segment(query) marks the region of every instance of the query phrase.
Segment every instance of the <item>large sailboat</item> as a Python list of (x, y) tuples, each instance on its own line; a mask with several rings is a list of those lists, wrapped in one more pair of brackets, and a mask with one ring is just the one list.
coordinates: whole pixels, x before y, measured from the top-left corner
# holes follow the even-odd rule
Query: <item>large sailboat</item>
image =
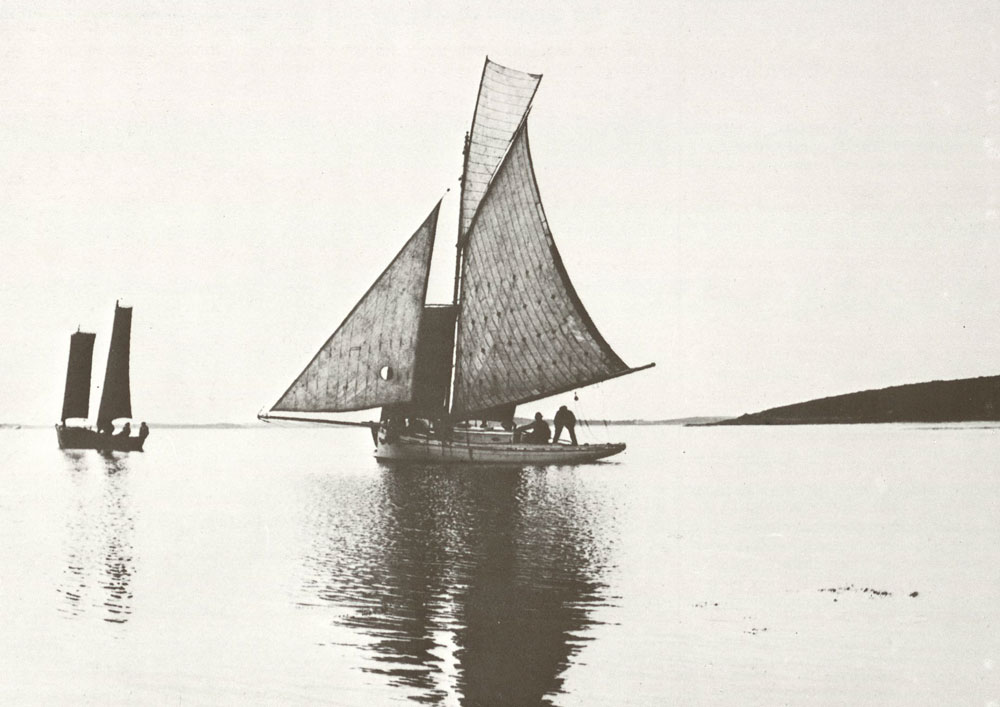
[[(304, 420), (369, 426), (376, 446), (375, 456), (383, 460), (538, 465), (584, 463), (624, 451), (625, 444), (531, 444), (520, 441), (512, 425), (516, 406), (632, 373), (652, 366), (630, 367), (609, 347), (584, 308), (564, 268), (541, 203), (529, 149), (527, 119), (541, 76), (505, 67), (486, 58), (472, 124), (465, 142), (453, 300), (451, 304), (426, 304), (425, 298), (440, 201), (293, 383), (261, 419)], [(340, 413), (382, 408), (379, 422), (352, 423), (316, 417), (314, 413)]]
[[(114, 421), (131, 418), (130, 375), (129, 369), (132, 308), (120, 306), (117, 302), (96, 429), (86, 426), (89, 413), (92, 362), (95, 334), (78, 331), (71, 335), (69, 357), (61, 421), (56, 427), (58, 441), (60, 449), (95, 449), (107, 451), (142, 451), (148, 429), (143, 422), (137, 435), (131, 435), (131, 424), (126, 422), (116, 434), (114, 430)], [(69, 424), (70, 420), (81, 420), (84, 424)]]

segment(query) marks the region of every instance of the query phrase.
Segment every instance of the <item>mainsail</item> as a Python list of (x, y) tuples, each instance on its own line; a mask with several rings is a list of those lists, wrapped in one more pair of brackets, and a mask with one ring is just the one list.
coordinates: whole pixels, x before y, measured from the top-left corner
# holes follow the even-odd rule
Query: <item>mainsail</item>
[(130, 334), (132, 315), (132, 307), (121, 307), (116, 303), (113, 327), (101, 401), (98, 416), (98, 427), (115, 419), (131, 417), (129, 360), (130, 356)]
[(471, 130), (469, 135), (464, 164), (459, 220), (459, 243), (461, 247), (475, 213), (493, 175), (508, 147), (513, 136), (529, 108), (542, 76), (527, 73), (505, 67), (492, 61), (487, 57), (485, 62)]
[(415, 377), (414, 372), (429, 269), (440, 201), (427, 218), (298, 377), (271, 409), (286, 412), (344, 412), (410, 402), (414, 397)]
[(470, 418), (496, 406), (527, 402), (599, 382), (638, 370), (629, 368), (606, 343), (579, 300), (564, 267), (545, 218), (531, 162), (526, 124), (522, 124), (492, 180), (469, 229), (464, 252), (452, 413), (455, 418)]
[(70, 348), (61, 420), (65, 422), (68, 418), (87, 418), (89, 414), (89, 408), (92, 362), (95, 334), (78, 332), (71, 335)]

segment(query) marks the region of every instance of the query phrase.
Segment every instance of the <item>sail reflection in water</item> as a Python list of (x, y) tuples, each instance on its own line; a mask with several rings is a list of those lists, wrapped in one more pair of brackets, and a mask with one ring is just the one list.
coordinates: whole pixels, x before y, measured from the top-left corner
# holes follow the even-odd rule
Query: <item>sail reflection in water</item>
[(58, 591), (64, 598), (62, 613), (74, 617), (92, 615), (111, 623), (125, 623), (132, 612), (133, 538), (135, 521), (130, 502), (127, 457), (88, 451), (64, 451), (67, 469), (73, 481), (74, 491), (67, 514), (66, 533), (66, 564)]
[(315, 544), (307, 559), (306, 603), (334, 608), (334, 623), (354, 629), (371, 654), (364, 670), (388, 676), (392, 685), (411, 688), (412, 700), (431, 703), (540, 705), (561, 691), (562, 675), (592, 624), (590, 609), (607, 601), (601, 579), (608, 565), (607, 525), (613, 518), (597, 494), (590, 495), (571, 472), (422, 468), (383, 471), (378, 480), (326, 476), (318, 481), (309, 518), (315, 529)]

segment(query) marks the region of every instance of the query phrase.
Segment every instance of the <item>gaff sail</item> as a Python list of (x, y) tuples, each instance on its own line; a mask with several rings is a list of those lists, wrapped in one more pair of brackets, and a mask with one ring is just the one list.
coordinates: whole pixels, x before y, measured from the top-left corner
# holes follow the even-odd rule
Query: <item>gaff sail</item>
[(130, 381), (129, 361), (130, 357), (130, 335), (132, 315), (132, 307), (120, 307), (116, 302), (115, 314), (101, 400), (98, 415), (98, 427), (102, 428), (102, 423), (107, 423), (120, 418), (131, 418)]
[(466, 149), (463, 173), (459, 220), (459, 245), (463, 242), (475, 213), (491, 179), (510, 143), (513, 136), (528, 110), (542, 77), (506, 67), (492, 61), (486, 57), (472, 124)]
[(68, 418), (89, 418), (89, 408), (93, 351), (95, 339), (95, 333), (77, 332), (71, 335), (70, 348), (61, 420), (65, 422)]
[(316, 355), (270, 410), (285, 412), (345, 412), (409, 402), (414, 398), (414, 372), (429, 269), (440, 202), (430, 214)]
[(486, 409), (531, 401), (633, 372), (604, 340), (578, 298), (562, 262), (546, 220), (532, 166), (526, 124), (518, 130), (504, 160), (498, 168), (469, 229), (464, 253), (452, 414), (456, 418), (472, 419)]

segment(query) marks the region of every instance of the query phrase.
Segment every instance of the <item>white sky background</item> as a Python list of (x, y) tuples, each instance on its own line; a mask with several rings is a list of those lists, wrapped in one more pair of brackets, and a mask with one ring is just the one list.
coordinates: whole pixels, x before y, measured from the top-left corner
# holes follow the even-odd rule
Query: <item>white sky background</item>
[[(611, 345), (633, 366), (656, 360), (657, 368), (600, 386), (601, 412), (611, 418), (740, 413), (825, 395), (902, 383), (1000, 373), (1000, 8), (995, 1), (952, 3), (651, 2), (622, 5), (576, 1), (508, 3), (74, 3), (0, 2), (0, 331), (0, 422), (54, 423), (60, 411), (69, 335), (79, 325), (98, 333), (94, 377), (101, 379), (115, 299), (134, 304), (132, 382), (135, 416), (156, 421), (243, 421), (274, 403), (447, 189), (431, 289), (436, 301), (450, 300), (462, 140), (470, 123), (484, 55), (513, 68), (544, 74), (529, 125), (535, 168), (550, 224), (580, 296)], [(583, 390), (579, 412), (590, 414)]]

